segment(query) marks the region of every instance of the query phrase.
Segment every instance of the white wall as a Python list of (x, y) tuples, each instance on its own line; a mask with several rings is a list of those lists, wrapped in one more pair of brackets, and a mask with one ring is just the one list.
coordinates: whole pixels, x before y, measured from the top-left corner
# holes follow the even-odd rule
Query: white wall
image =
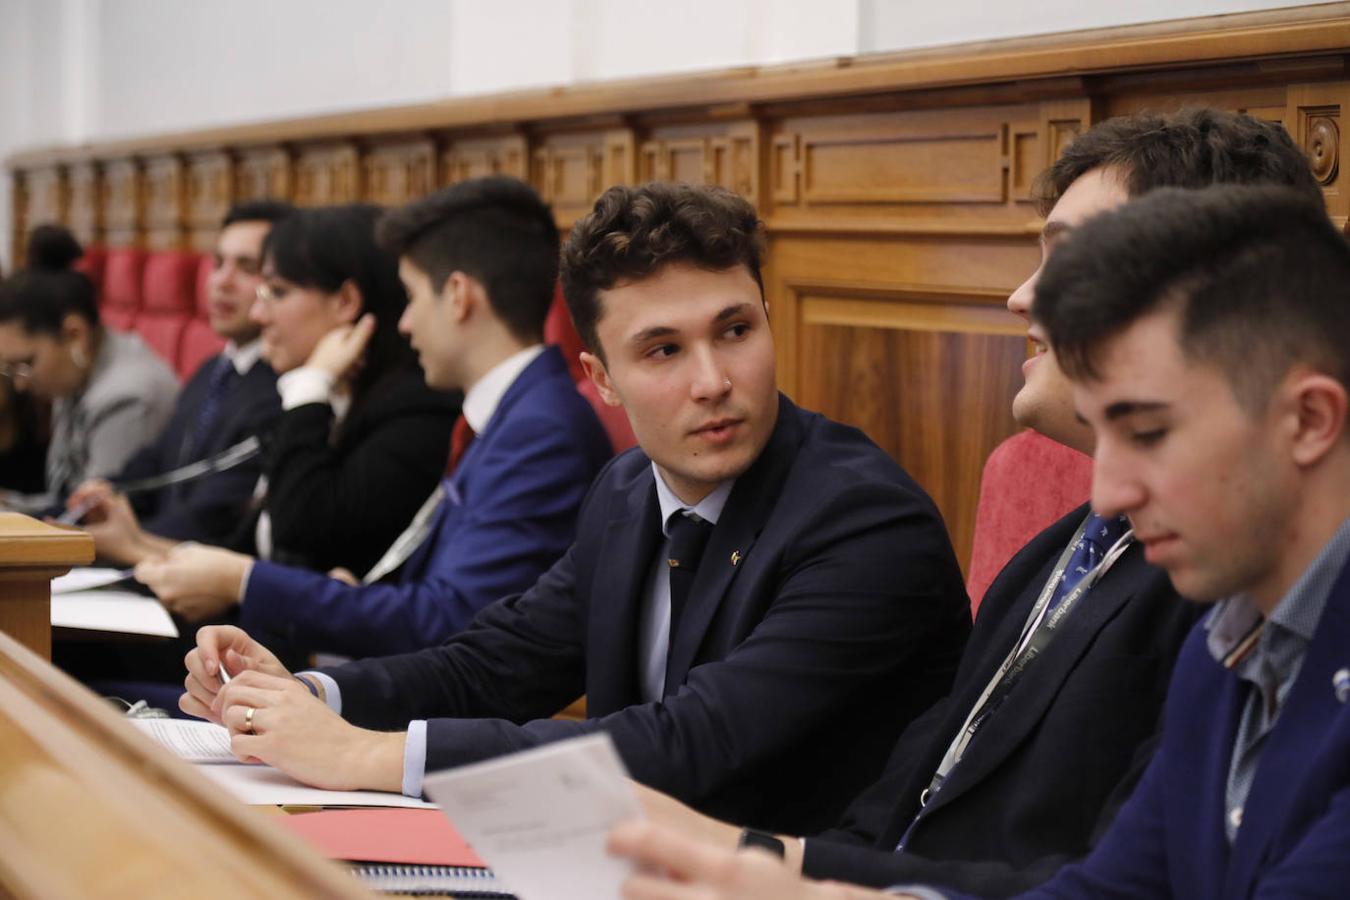
[[(1071, 0), (687, 0), (393, 0), (379, 5), (366, 0), (0, 0), (0, 157), (23, 148), (108, 139), (556, 85), (896, 51), (934, 45), (1307, 4), (1312, 0), (1139, 0), (1110, 4)], [(9, 181), (0, 177), (0, 235), (9, 234)]]

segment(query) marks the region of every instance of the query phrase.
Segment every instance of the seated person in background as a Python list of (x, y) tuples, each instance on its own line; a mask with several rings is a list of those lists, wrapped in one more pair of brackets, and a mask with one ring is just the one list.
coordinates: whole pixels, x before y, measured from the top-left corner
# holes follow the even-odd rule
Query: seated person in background
[(49, 439), (49, 406), (38, 401), (31, 393), (16, 390), (13, 379), (6, 365), (4, 375), (0, 377), (0, 506), (3, 506), (3, 495), (10, 491), (20, 494), (39, 494), (44, 491), (46, 474), (46, 456)]
[(389, 214), (380, 224), (386, 246), (401, 258), (400, 272), (411, 299), (399, 327), (410, 336), (431, 387), (466, 390), (459, 434), (475, 435), (452, 472), (381, 565), (385, 569), (407, 559), (392, 583), (357, 585), (215, 548), (189, 547), (139, 566), (136, 574), (162, 597), (207, 593), (205, 579), (222, 581), (210, 594), (240, 597), (239, 624), (256, 636), (280, 636), (309, 648), (361, 658), (436, 645), (466, 626), (475, 614), (494, 599), (526, 589), (563, 554), (575, 536), (577, 514), (590, 483), (613, 451), (589, 403), (579, 394), (559, 350), (540, 343), (558, 272), (558, 234), (551, 212), (528, 185), (514, 178), (495, 177), (464, 182)]
[[(1165, 690), (1175, 658), (1200, 610), (1178, 601), (1165, 572), (1145, 561), (1145, 548), (1128, 536), (1128, 522), (1090, 515), (1086, 507), (1071, 513), (1030, 542), (1001, 572), (983, 601), (951, 695), (908, 729), (894, 749), (885, 776), (857, 798), (841, 821), (819, 837), (784, 841), (787, 866), (816, 878), (831, 878), (879, 887), (900, 882), (939, 884), (991, 896), (1005, 896), (1044, 881), (1069, 860), (1087, 855), (1094, 837), (1105, 831), (1146, 765), (1158, 734)], [(1164, 116), (1145, 114), (1108, 120), (1080, 135), (1037, 183), (1043, 213), (1042, 252), (1046, 259), (1083, 221), (1161, 186), (1202, 187), (1215, 182), (1283, 184), (1298, 188), (1313, 204), (1323, 199), (1306, 157), (1278, 124), (1203, 108)], [(1037, 354), (1024, 365), (1026, 383), (1013, 401), (1017, 422), (1085, 453), (1093, 452), (1093, 431), (1074, 415), (1072, 390), (1030, 311), (1040, 269), (1009, 297), (1008, 309), (1028, 320)], [(737, 846), (740, 829), (695, 815), (662, 798), (647, 796), (653, 818), (731, 849)], [(1072, 556), (1080, 546), (1094, 572), (1082, 579), (1084, 594), (1074, 597), (1072, 579), (1044, 600), (1056, 612), (1055, 627), (1024, 643), (1025, 631), (1035, 622), (1044, 590), (1084, 560)], [(1010, 683), (1003, 680), (1032, 642), (1037, 653)], [(1124, 552), (1113, 558), (1109, 552), (1119, 540)]]
[[(210, 327), (228, 342), (223, 352), (206, 360), (184, 387), (167, 428), (130, 460), (114, 478), (118, 483), (155, 476), (218, 454), (249, 437), (267, 433), (280, 410), (275, 373), (260, 357), (259, 327), (250, 314), (261, 279), (262, 243), (274, 223), (295, 210), (288, 204), (276, 201), (254, 201), (233, 206), (224, 219), (207, 283)], [(129, 497), (144, 532), (170, 539), (220, 544), (231, 535), (247, 512), (263, 464), (257, 457), (225, 471)], [(84, 482), (67, 501), (68, 510), (88, 509), (81, 526), (94, 537), (99, 559), (120, 566), (133, 565), (151, 552), (147, 542), (135, 540), (137, 530), (125, 527), (126, 517), (107, 512), (116, 488), (102, 479)]]
[[(251, 308), (252, 319), (261, 327), (261, 356), (277, 374), (283, 411), (264, 443), (263, 474), (252, 510), (223, 544), (258, 557), (324, 571), (340, 567), (360, 574), (369, 570), (408, 523), (443, 475), (459, 398), (427, 387), (412, 350), (397, 328), (408, 299), (398, 277), (397, 258), (376, 246), (373, 228), (381, 210), (368, 204), (303, 209), (274, 223), (263, 244), (263, 279)], [(102, 507), (130, 559), (171, 551), (178, 541), (144, 530), (123, 497)], [(237, 602), (238, 594), (205, 593), (162, 597), (170, 609), (195, 622), (219, 614)]]
[[(1093, 506), (1106, 515), (1128, 515), (1149, 558), (1167, 571), (1179, 594), (1194, 601), (1220, 601), (1187, 638), (1169, 686), (1161, 743), (1137, 787), (1086, 861), (1063, 870), (1027, 897), (1341, 897), (1350, 878), (1350, 683), (1346, 649), (1350, 641), (1350, 358), (1344, 338), (1350, 331), (1350, 244), (1306, 193), (1277, 187), (1217, 186), (1197, 191), (1163, 189), (1083, 224), (1051, 257), (1038, 284), (1033, 312), (1073, 384), (1075, 407), (1096, 433)], [(661, 885), (644, 875), (629, 883), (629, 896), (724, 898), (858, 898), (879, 895), (834, 884), (804, 882), (762, 853), (737, 856), (646, 824), (632, 824), (613, 835), (611, 846), (686, 883)]]
[[(809, 828), (832, 820), (843, 801), (875, 776), (902, 726), (946, 691), (969, 626), (968, 606), (953, 552), (934, 504), (894, 461), (857, 431), (798, 408), (776, 390), (774, 347), (760, 280), (760, 224), (748, 202), (720, 188), (658, 183), (609, 189), (574, 229), (563, 252), (563, 284), (570, 311), (587, 348), (582, 360), (605, 401), (624, 406), (640, 444), (605, 467), (583, 503), (575, 544), (528, 592), (492, 604), (442, 647), (292, 676), (265, 647), (234, 626), (202, 628), (188, 662), (184, 711), (227, 724), (238, 757), (261, 759), (310, 784), (421, 793), (423, 773), (577, 735), (606, 731), (634, 776), (709, 811), (773, 827)], [(580, 722), (545, 719), (584, 692), (590, 718)], [(819, 761), (847, 755), (851, 765), (823, 770)], [(222, 691), (220, 665), (237, 676)]]
[(100, 325), (95, 286), (86, 276), (69, 268), (83, 254), (79, 245), (66, 229), (42, 225), (30, 235), (27, 268), (0, 284), (0, 362), (14, 387), (53, 402), (52, 434), (47, 454), (45, 488), (42, 494), (10, 495), (0, 498), (3, 505), (31, 513), (57, 512), (67, 495), (86, 479), (105, 477), (119, 470), (144, 443), (168, 423), (180, 385), (169, 366), (136, 335), (113, 332)]

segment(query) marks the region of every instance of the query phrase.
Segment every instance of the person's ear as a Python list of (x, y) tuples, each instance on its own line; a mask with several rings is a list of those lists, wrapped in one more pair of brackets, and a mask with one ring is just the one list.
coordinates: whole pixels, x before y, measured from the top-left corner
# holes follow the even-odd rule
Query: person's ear
[(74, 366), (81, 371), (87, 370), (92, 362), (93, 343), (92, 338), (93, 326), (86, 318), (74, 313), (68, 313), (62, 320), (60, 330), (60, 341), (67, 351)]
[(353, 279), (348, 279), (340, 287), (335, 296), (336, 311), (339, 321), (345, 324), (351, 324), (357, 321), (365, 312), (362, 290)]
[(470, 317), (479, 303), (485, 300), (480, 283), (461, 271), (457, 270), (450, 273), (442, 293), (441, 302), (450, 304), (452, 321), (460, 325)]
[(622, 401), (612, 382), (605, 363), (598, 356), (586, 351), (582, 351), (579, 358), (588, 377), (595, 386), (601, 398), (608, 406), (617, 407), (622, 405)]
[(91, 323), (82, 316), (75, 313), (68, 313), (62, 320), (60, 328), (60, 340), (67, 345), (78, 345), (83, 348), (87, 348), (92, 330)]
[(1339, 380), (1323, 373), (1309, 370), (1292, 372), (1280, 388), (1284, 409), (1288, 410), (1286, 421), (1290, 422), (1291, 450), (1294, 462), (1303, 467), (1315, 465), (1346, 437), (1347, 408), (1350, 403), (1345, 386)]

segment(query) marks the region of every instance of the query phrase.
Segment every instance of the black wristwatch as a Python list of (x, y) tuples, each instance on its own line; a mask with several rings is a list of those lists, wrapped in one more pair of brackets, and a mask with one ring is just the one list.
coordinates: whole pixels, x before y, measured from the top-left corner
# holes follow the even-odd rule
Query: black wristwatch
[(741, 832), (738, 842), (738, 849), (753, 847), (767, 851), (780, 859), (785, 858), (785, 847), (782, 841), (770, 833), (749, 828), (745, 828)]

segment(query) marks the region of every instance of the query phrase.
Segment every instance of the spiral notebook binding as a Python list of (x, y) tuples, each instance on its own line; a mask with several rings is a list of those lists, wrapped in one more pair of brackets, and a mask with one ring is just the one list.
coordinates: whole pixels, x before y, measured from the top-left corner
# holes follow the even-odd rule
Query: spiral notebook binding
[(500, 884), (490, 869), (451, 866), (382, 864), (354, 864), (353, 871), (369, 887), (377, 892), (424, 896), (447, 896), (472, 900), (506, 900), (513, 897)]

